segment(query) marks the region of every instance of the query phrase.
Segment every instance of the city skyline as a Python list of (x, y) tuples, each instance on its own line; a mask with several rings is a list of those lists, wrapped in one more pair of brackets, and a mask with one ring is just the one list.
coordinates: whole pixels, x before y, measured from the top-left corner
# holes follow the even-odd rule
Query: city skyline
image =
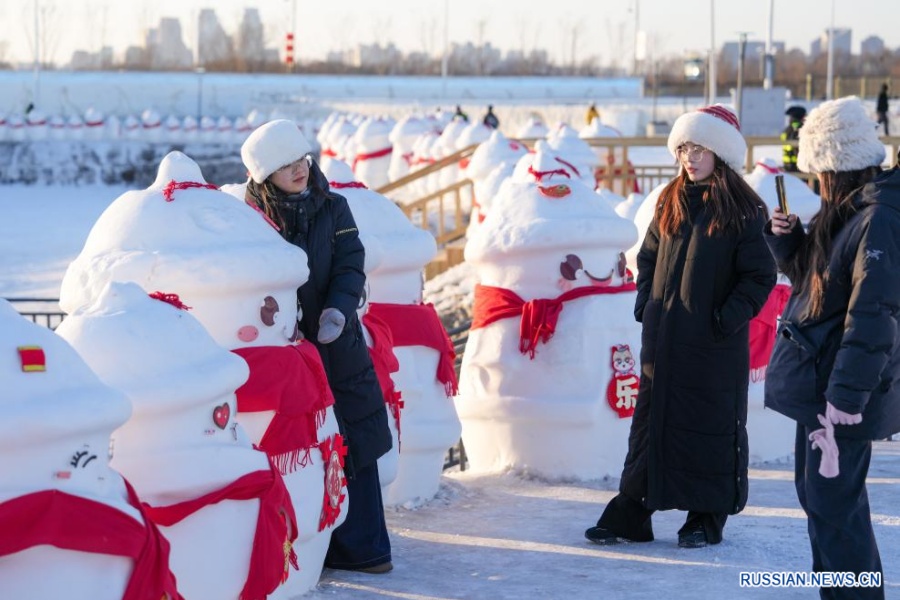
[[(266, 31), (266, 45), (280, 48), (295, 19), (291, 9), (296, 6), (297, 60), (323, 60), (329, 52), (350, 50), (360, 44), (393, 44), (404, 52), (424, 52), (437, 56), (443, 51), (445, 6), (449, 8), (447, 24), (449, 43), (489, 43), (500, 50), (546, 50), (551, 59), (562, 65), (595, 57), (605, 64), (615, 64), (627, 69), (633, 60), (635, 24), (646, 33), (652, 55), (703, 53), (709, 48), (711, 31), (710, 0), (687, 0), (675, 6), (658, 0), (624, 0), (620, 2), (561, 0), (551, 5), (539, 0), (523, 0), (486, 3), (473, 0), (423, 3), (410, 0), (387, 0), (379, 4), (350, 0), (314, 5), (307, 0), (267, 0), (254, 6), (243, 0), (220, 0), (215, 3), (195, 0), (120, 3), (109, 0), (7, 0), (0, 9), (0, 59), (23, 65), (33, 61), (34, 6), (41, 7), (43, 59), (65, 66), (75, 50), (95, 52), (108, 45), (120, 56), (128, 46), (143, 46), (145, 30), (157, 26), (161, 17), (175, 17), (181, 21), (184, 44), (195, 50), (197, 16), (202, 8), (214, 8), (225, 31), (234, 32), (246, 8), (257, 8)], [(852, 50), (857, 52), (862, 41), (873, 34), (882, 38), (889, 50), (900, 46), (900, 34), (891, 25), (900, 14), (900, 7), (872, 0), (835, 0), (834, 27), (853, 29)], [(811, 45), (831, 24), (830, 4), (813, 0), (775, 1), (773, 39), (808, 53)], [(769, 1), (759, 0), (754, 4), (715, 2), (715, 42), (718, 49), (744, 31), (752, 41), (765, 41)]]

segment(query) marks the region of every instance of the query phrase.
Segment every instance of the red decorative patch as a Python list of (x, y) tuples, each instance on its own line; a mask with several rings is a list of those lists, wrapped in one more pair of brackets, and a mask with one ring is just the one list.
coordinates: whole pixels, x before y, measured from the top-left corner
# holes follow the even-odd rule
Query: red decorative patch
[(230, 419), (230, 406), (227, 402), (219, 406), (216, 407), (213, 412), (213, 419), (214, 423), (219, 429), (224, 430), (227, 426)]
[(42, 372), (46, 371), (46, 358), (43, 349), (39, 346), (20, 346), (17, 348), (20, 357), (21, 369), (24, 372)]
[(543, 196), (551, 198), (561, 198), (571, 194), (571, 188), (565, 184), (559, 184), (552, 186), (545, 187), (543, 186), (538, 186), (538, 190)]
[(340, 434), (336, 434), (331, 438), (327, 439), (319, 445), (325, 468), (325, 486), (322, 511), (318, 530), (322, 531), (336, 522), (341, 510), (341, 505), (346, 496), (345, 492), (346, 486), (346, 478), (343, 471), (347, 449)]
[(639, 377), (634, 371), (635, 361), (629, 346), (625, 343), (611, 347), (611, 364), (613, 371), (613, 376), (607, 387), (607, 399), (610, 406), (618, 414), (619, 418), (627, 418), (633, 416), (637, 399), (640, 381)]

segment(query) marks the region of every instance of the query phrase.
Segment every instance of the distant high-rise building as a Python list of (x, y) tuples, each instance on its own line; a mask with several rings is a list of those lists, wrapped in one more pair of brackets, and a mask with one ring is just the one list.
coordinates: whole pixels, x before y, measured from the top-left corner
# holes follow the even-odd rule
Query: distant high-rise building
[(209, 8), (200, 10), (198, 21), (198, 52), (197, 61), (199, 66), (205, 67), (211, 65), (228, 63), (234, 59), (234, 49), (232, 41), (222, 27), (214, 10)]
[(264, 45), (263, 26), (258, 9), (248, 7), (244, 12), (235, 40), (236, 55), (245, 68), (252, 70), (261, 68), (266, 60), (266, 51)]
[(145, 45), (149, 58), (150, 67), (154, 69), (189, 69), (193, 63), (192, 53), (185, 45), (182, 39), (182, 33), (180, 21), (176, 18), (165, 17), (160, 20), (159, 27), (148, 31)]
[(885, 43), (879, 36), (869, 36), (861, 42), (860, 55), (881, 55), (885, 50)]
[[(834, 50), (835, 54), (842, 53), (849, 56), (851, 53), (852, 29), (848, 28), (836, 28), (833, 30), (834, 38)], [(820, 37), (812, 42), (810, 48), (810, 58), (814, 59), (820, 55), (828, 52), (828, 39), (830, 30), (826, 30)]]

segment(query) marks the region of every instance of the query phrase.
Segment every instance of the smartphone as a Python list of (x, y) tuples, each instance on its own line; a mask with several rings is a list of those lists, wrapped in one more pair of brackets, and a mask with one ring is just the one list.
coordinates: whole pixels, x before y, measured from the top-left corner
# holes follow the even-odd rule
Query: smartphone
[(777, 192), (778, 201), (781, 212), (786, 215), (790, 215), (789, 207), (784, 187), (784, 180), (783, 175), (775, 175), (776, 194)]

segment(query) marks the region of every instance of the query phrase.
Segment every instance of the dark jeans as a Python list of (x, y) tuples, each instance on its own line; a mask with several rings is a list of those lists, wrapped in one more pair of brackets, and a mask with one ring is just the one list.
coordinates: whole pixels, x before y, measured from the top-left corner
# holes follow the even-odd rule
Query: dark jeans
[(347, 488), (349, 506), (346, 521), (333, 531), (325, 562), (325, 567), (339, 569), (357, 569), (375, 566), (391, 560), (391, 547), (385, 521), (380, 482), (376, 462), (360, 470), (357, 470), (354, 478), (348, 479)]
[[(650, 541), (654, 539), (652, 528), (652, 515), (655, 511), (647, 509), (642, 503), (624, 494), (620, 493), (611, 500), (598, 521), (597, 526), (610, 530), (618, 536), (637, 542)], [(724, 526), (728, 515), (724, 513), (707, 513), (688, 511), (686, 522), (679, 531), (679, 535), (689, 532), (699, 526), (703, 526), (709, 543), (714, 544), (721, 542)]]
[[(865, 483), (871, 457), (872, 445), (870, 440), (838, 438), (839, 460), (839, 475), (831, 479), (823, 478), (818, 472), (822, 452), (812, 449), (808, 436), (812, 430), (798, 423), (795, 444), (795, 483), (799, 501), (807, 516), (814, 572), (883, 572), (870, 516), (870, 509)], [(820, 588), (820, 597), (824, 599), (881, 599), (885, 597), (883, 588)]]

